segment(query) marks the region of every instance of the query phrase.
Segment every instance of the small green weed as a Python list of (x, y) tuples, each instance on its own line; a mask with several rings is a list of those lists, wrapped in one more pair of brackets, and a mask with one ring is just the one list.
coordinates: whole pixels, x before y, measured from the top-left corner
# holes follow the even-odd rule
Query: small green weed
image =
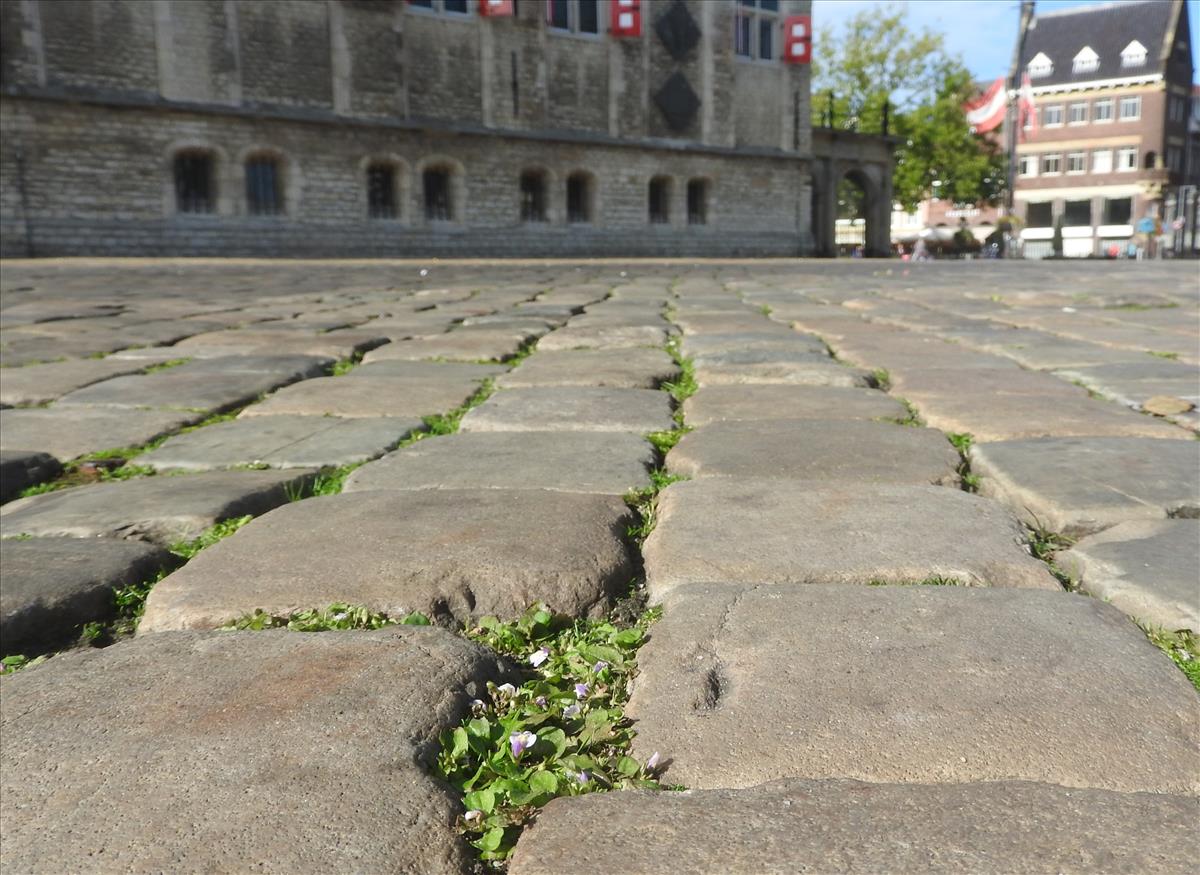
[(350, 473), (362, 466), (366, 462), (356, 462), (330, 469), (322, 470), (313, 480), (286, 484), (284, 492), (289, 502), (295, 502), (306, 498), (326, 496), (339, 494), (344, 487), (345, 482)]
[(343, 359), (334, 363), (330, 369), (330, 376), (341, 376), (346, 374), (353, 370), (359, 363), (356, 357)]
[(271, 615), (259, 609), (250, 615), (239, 618), (222, 626), (221, 630), (245, 630), (258, 631), (275, 628), (285, 628), (292, 631), (309, 632), (363, 630), (373, 630), (392, 625), (431, 625), (429, 618), (421, 612), (413, 612), (398, 620), (392, 619), (385, 613), (372, 611), (365, 606), (342, 603), (334, 603), (325, 608), (302, 611), (287, 616)]
[(15, 654), (0, 658), (0, 676), (14, 673), (22, 669), (32, 667), (42, 663), (48, 659), (48, 655), (43, 655), (32, 658), (27, 657), (23, 655)]
[(946, 435), (949, 441), (959, 453), (960, 459), (958, 470), (963, 491), (974, 493), (978, 492), (981, 481), (980, 477), (972, 472), (970, 466), (970, 450), (974, 443), (973, 435), (969, 433), (950, 433)]
[(974, 441), (973, 435), (969, 433), (948, 433), (946, 436), (949, 441), (959, 453), (965, 456), (973, 445)]
[(192, 359), (186, 357), (171, 359), (160, 363), (154, 364), (144, 369), (143, 373), (148, 374), (166, 370), (188, 363)]
[(486, 360), (484, 363), (494, 364), (499, 363), (515, 367), (531, 355), (535, 350), (538, 338), (532, 338), (525, 341), (520, 345), (515, 353), (492, 360)]
[(883, 368), (877, 368), (872, 371), (871, 378), (877, 388), (885, 392), (890, 390), (891, 386), (891, 379), (889, 371)]
[(1200, 692), (1200, 638), (1187, 630), (1172, 632), (1156, 626), (1139, 622), (1138, 624), (1150, 641), (1166, 653), (1184, 673), (1193, 686)]
[(895, 586), (962, 586), (966, 585), (963, 581), (949, 577), (934, 575), (920, 580), (889, 581), (876, 578), (869, 580), (867, 585), (872, 587)]
[(459, 426), (464, 415), (470, 410), (486, 401), (495, 390), (495, 384), (493, 378), (486, 378), (474, 394), (462, 405), (444, 414), (436, 414), (423, 417), (423, 421), (426, 427), (423, 437), (448, 435), (457, 432)]
[(1171, 309), (1180, 306), (1177, 302), (1172, 301), (1170, 302), (1150, 304), (1130, 303), (1122, 303), (1105, 305), (1102, 309), (1109, 310), (1139, 312), (1160, 309)]
[(529, 666), (529, 678), (518, 686), (489, 684), (487, 701), (474, 700), (471, 716), (440, 736), (441, 750), (434, 765), (438, 774), (463, 794), (464, 812), (458, 824), (484, 861), (503, 861), (509, 857), (524, 826), (553, 798), (628, 788), (659, 789), (656, 754), (643, 765), (627, 754), (634, 734), (623, 712), (636, 666), (635, 655), (658, 612), (647, 612), (635, 627), (622, 629), (607, 621), (575, 621), (555, 615), (538, 603), (512, 624), (486, 616), (468, 636)]
[(1055, 562), (1055, 555), (1058, 551), (1067, 549), (1074, 544), (1074, 540), (1064, 535), (1048, 530), (1031, 511), (1034, 521), (1033, 525), (1026, 523), (1032, 555), (1045, 563), (1050, 571), (1066, 590), (1073, 591), (1077, 589), (1079, 583)]
[(1172, 352), (1149, 350), (1145, 350), (1149, 355), (1168, 360), (1178, 360), (1180, 355), (1176, 352)]
[(181, 541), (170, 546), (170, 552), (188, 561), (202, 550), (233, 534), (253, 519), (251, 515), (246, 515), (225, 520), (216, 524), (191, 541)]
[(768, 304), (764, 304), (759, 307), (759, 312), (764, 316), (769, 318), (772, 313), (772, 309)]
[(647, 433), (644, 437), (649, 442), (664, 456), (674, 447), (685, 434), (692, 430), (690, 427), (681, 427), (667, 431), (663, 431)]
[(659, 492), (672, 483), (690, 479), (683, 476), (670, 474), (659, 467), (650, 472), (650, 486), (632, 490), (625, 494), (624, 499), (627, 505), (637, 513), (637, 521), (627, 526), (626, 535), (640, 545), (654, 529), (656, 522), (656, 503)]

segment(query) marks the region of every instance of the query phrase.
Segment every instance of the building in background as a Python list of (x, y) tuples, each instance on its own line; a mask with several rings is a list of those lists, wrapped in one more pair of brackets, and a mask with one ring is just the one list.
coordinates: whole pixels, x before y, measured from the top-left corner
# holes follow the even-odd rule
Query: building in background
[[(797, 255), (813, 251), (813, 190), (818, 184), (809, 119), (810, 0), (104, 0), (0, 0), (0, 228), (4, 254), (365, 255)], [(890, 199), (890, 164), (865, 168), (827, 159), (821, 166), (864, 179), (885, 208)], [(886, 252), (886, 214), (879, 232)]]
[(1139, 227), (1162, 227), (1169, 246), (1189, 236), (1195, 247), (1195, 167), (1188, 164), (1188, 122), (1192, 88), (1193, 64), (1186, 3), (1181, 0), (1150, 0), (1146, 2), (1124, 2), (1035, 14), (1025, 31), (1015, 81), (1029, 73), (1037, 119), (1028, 119), (1017, 152), (1016, 212), (1025, 222), (1022, 232), (1027, 258), (1051, 254), (1055, 223), (1062, 225), (1063, 253), (1068, 256), (1102, 255), (1146, 240), (1137, 236)]

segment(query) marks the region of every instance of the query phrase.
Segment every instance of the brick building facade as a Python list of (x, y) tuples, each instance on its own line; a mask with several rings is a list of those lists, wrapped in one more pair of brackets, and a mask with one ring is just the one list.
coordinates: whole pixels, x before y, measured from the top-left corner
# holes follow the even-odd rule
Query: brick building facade
[(485, 17), (475, 0), (0, 0), (0, 225), (4, 254), (255, 255), (793, 255), (811, 250), (809, 66), (782, 62), (784, 19), (810, 13), (809, 0), (642, 0), (640, 36), (611, 34), (612, 0), (517, 0), (513, 17)]
[(1062, 225), (1063, 251), (1066, 256), (1102, 255), (1113, 248), (1123, 251), (1134, 238), (1138, 221), (1147, 217), (1171, 220), (1179, 217), (1194, 228), (1197, 219), (1194, 198), (1188, 216), (1181, 215), (1180, 191), (1198, 180), (1189, 176), (1186, 147), (1193, 69), (1187, 6), (1182, 0), (1148, 0), (1060, 10), (1035, 16), (1024, 34), (1018, 72), (1029, 75), (1038, 118), (1027, 122), (1017, 153), (1016, 206), (1026, 226), (1022, 232), (1027, 256), (1049, 255), (1056, 221)]

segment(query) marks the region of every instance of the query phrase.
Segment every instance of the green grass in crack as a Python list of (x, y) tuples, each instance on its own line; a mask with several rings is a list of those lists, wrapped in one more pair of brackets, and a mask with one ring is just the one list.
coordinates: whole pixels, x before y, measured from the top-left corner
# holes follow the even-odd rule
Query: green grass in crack
[(685, 434), (693, 429), (685, 426), (680, 427), (669, 431), (650, 432), (645, 435), (645, 439), (653, 445), (657, 451), (665, 456), (679, 441)]
[(895, 586), (967, 586), (965, 582), (954, 578), (936, 575), (919, 580), (909, 580), (891, 581), (874, 578), (868, 581), (868, 586), (876, 587)]
[(353, 370), (359, 363), (358, 359), (352, 358), (343, 359), (336, 362), (330, 367), (330, 376), (341, 376), (346, 374)]
[(1138, 622), (1139, 626), (1151, 642), (1165, 652), (1180, 669), (1196, 689), (1200, 693), (1200, 638), (1186, 630), (1172, 632), (1159, 627)]
[(1075, 591), (1078, 587), (1078, 582), (1054, 561), (1057, 551), (1067, 549), (1074, 544), (1074, 540), (1062, 534), (1054, 532), (1043, 525), (1035, 515), (1033, 524), (1026, 523), (1031, 552), (1034, 557), (1044, 562), (1050, 571), (1066, 590)]
[(676, 419), (682, 426), (681, 415), (681, 406), (685, 400), (693, 395), (699, 389), (695, 376), (694, 364), (691, 358), (683, 356), (680, 349), (680, 340), (678, 336), (674, 336), (668, 340), (665, 349), (679, 368), (679, 375), (675, 380), (662, 383), (661, 388), (669, 393), (677, 404)]
[(1175, 352), (1171, 352), (1150, 350), (1145, 350), (1149, 355), (1170, 360), (1179, 360), (1179, 353)]
[(143, 374), (149, 374), (174, 368), (187, 363), (192, 359), (184, 357), (172, 359), (151, 365), (143, 369)]
[(891, 379), (889, 371), (883, 368), (877, 368), (872, 371), (872, 378), (877, 388), (885, 392), (890, 390), (891, 386)]
[(448, 435), (457, 432), (462, 419), (468, 411), (486, 401), (495, 391), (495, 381), (491, 378), (486, 378), (474, 394), (462, 405), (444, 414), (438, 414), (422, 417), (426, 430), (420, 433), (418, 439), (426, 437)]
[(464, 812), (458, 825), (484, 861), (500, 864), (509, 857), (523, 827), (553, 798), (628, 788), (658, 789), (656, 755), (643, 765), (628, 754), (634, 733), (623, 712), (636, 666), (635, 658), (648, 626), (660, 612), (648, 610), (634, 627), (622, 629), (608, 621), (573, 621), (552, 614), (544, 605), (534, 605), (518, 620), (509, 624), (487, 616), (468, 636), (528, 666), (527, 678), (520, 686), (488, 684), (488, 700), (474, 700), (471, 716), (440, 736), (441, 750), (435, 762), (436, 773), (463, 794)]
[(624, 499), (627, 505), (637, 513), (637, 522), (627, 527), (626, 535), (640, 545), (654, 529), (657, 520), (656, 513), (657, 496), (661, 490), (672, 483), (690, 479), (685, 476), (670, 474), (659, 467), (650, 472), (650, 485), (639, 489), (631, 490), (625, 494)]
[(181, 541), (171, 545), (169, 550), (179, 557), (189, 560), (202, 550), (233, 534), (253, 519), (251, 515), (246, 515), (225, 520), (216, 524), (208, 529), (195, 539), (188, 541)]
[(959, 475), (963, 491), (977, 493), (981, 481), (978, 475), (972, 473), (970, 466), (970, 450), (974, 443), (973, 435), (969, 433), (947, 433), (946, 438), (959, 453), (960, 461), (957, 471)]
[(420, 612), (413, 612), (399, 620), (392, 619), (385, 613), (372, 611), (365, 606), (342, 603), (334, 603), (325, 608), (302, 611), (289, 615), (271, 615), (259, 609), (252, 614), (237, 619), (222, 626), (221, 630), (244, 630), (257, 631), (276, 628), (285, 628), (292, 631), (309, 632), (363, 630), (372, 630), (394, 625), (431, 625), (429, 618)]

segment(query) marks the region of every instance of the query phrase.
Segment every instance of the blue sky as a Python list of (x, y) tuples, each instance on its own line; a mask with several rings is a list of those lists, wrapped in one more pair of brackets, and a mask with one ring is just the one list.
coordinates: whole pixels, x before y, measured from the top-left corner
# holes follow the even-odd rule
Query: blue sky
[[(1020, 3), (1016, 0), (909, 0), (896, 4), (909, 8), (914, 29), (925, 27), (945, 34), (947, 47), (953, 53), (960, 55), (979, 80), (991, 80), (1007, 74), (1017, 34)], [(813, 0), (813, 24), (815, 29), (837, 25), (864, 9), (890, 5), (880, 0)], [(1096, 4), (1099, 0), (1038, 0), (1036, 7), (1040, 12)], [(1200, 0), (1188, 0), (1193, 52), (1200, 44)]]

